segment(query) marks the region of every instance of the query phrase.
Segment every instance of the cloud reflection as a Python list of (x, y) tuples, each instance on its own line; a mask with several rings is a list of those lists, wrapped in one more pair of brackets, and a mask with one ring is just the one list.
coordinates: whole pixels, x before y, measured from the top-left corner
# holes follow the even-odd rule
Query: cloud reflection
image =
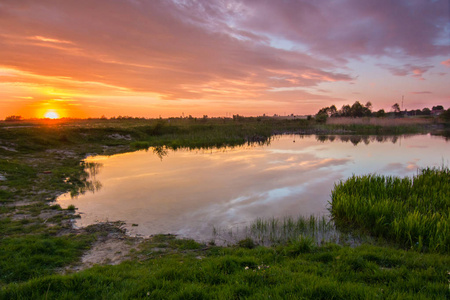
[[(296, 143), (292, 143), (292, 136), (283, 136), (273, 139), (270, 145), (253, 147), (238, 147), (225, 150), (168, 150), (169, 154), (161, 161), (157, 153), (141, 151), (108, 157), (90, 157), (89, 162), (102, 162), (103, 168), (95, 177), (102, 182), (103, 188), (94, 194), (87, 193), (75, 199), (61, 197), (58, 201), (64, 206), (74, 204), (83, 214), (77, 225), (88, 225), (98, 220), (122, 220), (130, 224), (137, 223), (138, 227), (130, 227), (131, 232), (147, 235), (159, 233), (175, 233), (200, 239), (211, 234), (213, 226), (224, 228), (243, 226), (259, 217), (264, 218), (317, 214), (325, 214), (334, 183), (355, 174), (379, 173), (389, 175), (411, 175), (417, 168), (432, 164), (429, 157), (440, 157), (437, 153), (448, 148), (444, 139), (435, 139), (429, 136), (415, 136), (402, 141), (408, 151), (393, 143), (378, 143), (376, 138), (368, 145), (354, 145), (336, 137), (330, 140), (319, 140), (314, 136), (296, 137)], [(426, 149), (409, 147), (422, 144), (435, 145)]]

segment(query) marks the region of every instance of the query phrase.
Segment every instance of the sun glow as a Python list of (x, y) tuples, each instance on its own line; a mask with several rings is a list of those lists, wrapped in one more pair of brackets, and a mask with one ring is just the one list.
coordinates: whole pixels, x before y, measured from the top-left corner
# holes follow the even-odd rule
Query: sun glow
[(52, 119), (59, 119), (60, 117), (60, 115), (56, 112), (52, 110), (48, 111), (47, 111), (44, 116), (45, 118)]

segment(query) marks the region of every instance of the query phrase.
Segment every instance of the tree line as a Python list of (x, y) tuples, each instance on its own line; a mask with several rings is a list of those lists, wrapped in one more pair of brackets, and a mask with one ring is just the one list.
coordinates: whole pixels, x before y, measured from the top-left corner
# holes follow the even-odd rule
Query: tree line
[(444, 119), (450, 115), (450, 107), (446, 112), (442, 105), (433, 106), (431, 110), (428, 108), (419, 109), (407, 111), (408, 110), (401, 111), (400, 106), (397, 102), (392, 107), (392, 112), (387, 112), (383, 109), (376, 111), (372, 111), (372, 104), (370, 101), (363, 105), (359, 101), (355, 101), (351, 106), (347, 104), (342, 106), (342, 108), (338, 110), (334, 104), (328, 107), (324, 107), (319, 110), (315, 117), (317, 121), (325, 121), (329, 117), (351, 117), (355, 118), (360, 117), (384, 117), (390, 114), (396, 116), (401, 116), (406, 115), (410, 116), (423, 115), (432, 115), (433, 112), (438, 112), (443, 115)]

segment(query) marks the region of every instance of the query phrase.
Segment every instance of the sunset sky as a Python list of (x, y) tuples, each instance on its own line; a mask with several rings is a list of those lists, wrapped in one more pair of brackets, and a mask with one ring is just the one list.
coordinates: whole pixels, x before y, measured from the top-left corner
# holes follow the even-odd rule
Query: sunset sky
[(388, 111), (396, 101), (400, 104), (404, 95), (404, 110), (442, 105), (450, 108), (450, 1), (446, 0), (322, 0), (94, 0), (0, 0), (0, 120), (12, 114), (27, 117), (43, 117), (50, 112), (66, 117), (134, 116), (138, 117), (203, 116), (216, 116), (278, 114), (314, 114), (322, 107), (334, 104), (339, 108), (344, 104), (372, 101), (374, 111), (382, 108)]

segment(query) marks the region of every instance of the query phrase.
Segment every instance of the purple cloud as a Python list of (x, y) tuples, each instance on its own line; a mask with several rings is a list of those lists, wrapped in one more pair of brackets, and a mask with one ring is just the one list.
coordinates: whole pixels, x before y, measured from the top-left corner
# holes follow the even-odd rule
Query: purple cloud
[(424, 80), (423, 75), (425, 73), (430, 69), (434, 67), (429, 65), (427, 66), (420, 66), (408, 64), (406, 64), (402, 66), (393, 66), (381, 64), (378, 66), (388, 69), (393, 75), (398, 76), (411, 76), (416, 78), (420, 80)]
[(356, 57), (363, 55), (385, 55), (392, 56), (407, 55), (415, 57), (424, 57), (449, 54), (450, 48), (448, 37), (449, 2), (444, 0), (432, 1), (393, 1), (389, 0), (371, 1), (347, 0), (327, 2), (315, 1), (268, 1), (246, 0), (247, 12), (239, 24), (257, 32), (268, 32), (305, 45), (311, 52), (318, 53), (337, 59)]
[(432, 92), (428, 91), (418, 91), (414, 92), (411, 92), (411, 94), (432, 94)]

